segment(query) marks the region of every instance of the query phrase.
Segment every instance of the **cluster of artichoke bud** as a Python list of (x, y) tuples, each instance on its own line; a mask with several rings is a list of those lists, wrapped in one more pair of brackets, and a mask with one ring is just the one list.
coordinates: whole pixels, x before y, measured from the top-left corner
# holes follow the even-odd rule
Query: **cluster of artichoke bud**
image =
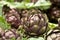
[(11, 27), (16, 28), (18, 28), (21, 23), (23, 26), (24, 31), (25, 29), (25, 33), (29, 34), (30, 35), (36, 35), (43, 34), (46, 30), (48, 24), (47, 17), (45, 14), (43, 14), (41, 10), (37, 9), (23, 9), (19, 10), (11, 8), (5, 5), (4, 7), (3, 5), (3, 15), (4, 15), (7, 22), (11, 24)]
[[(50, 22), (55, 22), (55, 23), (58, 22), (59, 25), (60, 26), (60, 19), (59, 22), (58, 22), (58, 19), (60, 18), (60, 8), (58, 7), (60, 5), (60, 0), (50, 0), (52, 2), (51, 8), (47, 10), (46, 14), (44, 13), (45, 11), (44, 10), (42, 11), (42, 10), (39, 9), (37, 8), (31, 8), (31, 9), (18, 9), (18, 8), (12, 8), (6, 5), (4, 5), (2, 9), (3, 14), (7, 22), (8, 23), (11, 25), (12, 28), (15, 28), (18, 29), (19, 28), (19, 26), (22, 27), (22, 29), (24, 29), (24, 33), (29, 35), (29, 36), (37, 36), (46, 33), (47, 30), (47, 27), (48, 27), (48, 18), (49, 18), (49, 20)], [(2, 29), (0, 29), (0, 37), (1, 37), (1, 40), (9, 40), (14, 37), (16, 40), (20, 40), (21, 39), (20, 35), (18, 34), (15, 29), (11, 29), (12, 30), (4, 31), (2, 32)], [(60, 40), (60, 30), (57, 31), (57, 30), (54, 30), (49, 35), (47, 35), (47, 40)], [(31, 2), (34, 2), (35, 3), (37, 0), (31, 0)], [(14, 1), (20, 1), (20, 0), (14, 0)], [(47, 18), (48, 15), (48, 18)], [(23, 26), (20, 26), (23, 25)], [(54, 5), (52, 6), (52, 5)], [(56, 5), (55, 4), (56, 4)], [(44, 11), (44, 12), (43, 11)], [(59, 27), (60, 28), (60, 27)]]

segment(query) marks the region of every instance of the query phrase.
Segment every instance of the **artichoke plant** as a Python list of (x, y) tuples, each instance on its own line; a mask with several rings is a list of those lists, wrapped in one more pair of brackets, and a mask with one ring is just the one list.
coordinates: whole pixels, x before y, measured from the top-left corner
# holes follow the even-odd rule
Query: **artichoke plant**
[[(18, 28), (20, 24), (25, 25), (23, 27), (25, 31), (25, 33), (29, 34), (30, 35), (38, 35), (43, 34), (46, 30), (48, 24), (47, 17), (41, 10), (35, 8), (33, 9), (22, 9), (18, 11), (16, 8), (16, 10), (12, 8), (12, 9), (9, 7), (5, 5), (4, 7), (3, 5), (3, 14), (5, 17), (7, 22), (11, 24), (11, 28), (12, 27)], [(7, 10), (5, 9), (8, 8)], [(43, 33), (42, 31), (43, 29)]]
[[(0, 2), (2, 5), (1, 6), (3, 5), (2, 9), (3, 15), (5, 18), (6, 21), (7, 21), (7, 23), (9, 23), (11, 25), (11, 28), (16, 28), (16, 30), (13, 29), (11, 29), (4, 32), (3, 36), (3, 35), (1, 40), (9, 40), (14, 37), (14, 36), (15, 40), (18, 40), (18, 39), (20, 40), (19, 38), (20, 38), (20, 35), (18, 33), (16, 33), (16, 30), (18, 30), (20, 34), (21, 33), (22, 36), (23, 36), (23, 39), (24, 37), (28, 38), (26, 37), (27, 36), (29, 35), (29, 36), (33, 36), (34, 37), (34, 36), (37, 36), (39, 39), (36, 39), (36, 40), (39, 40), (40, 39), (38, 36), (42, 35), (43, 36), (45, 37), (44, 35), (45, 35), (46, 31), (48, 27), (48, 19), (46, 13), (43, 12), (43, 10), (45, 10), (47, 9), (50, 8), (51, 4), (49, 1), (46, 1), (44, 0), (42, 1), (42, 0), (38, 0), (38, 1), (36, 0), (36, 1), (35, 0), (31, 0), (30, 2), (28, 2), (29, 0), (25, 0), (21, 2), (11, 2), (14, 1), (14, 0), (9, 1), (7, 0), (7, 2), (5, 1)], [(18, 30), (19, 27), (22, 27), (22, 30)], [(42, 37), (41, 40), (44, 40)], [(34, 3), (31, 3), (31, 1)], [(28, 34), (25, 36), (25, 34)], [(21, 25), (23, 25), (21, 26)], [(37, 1), (37, 2), (36, 2)], [(38, 4), (39, 4), (39, 5)], [(24, 32), (23, 32), (24, 31)], [(43, 34), (44, 34), (44, 35)], [(25, 39), (24, 40), (25, 40)]]
[[(34, 5), (28, 8), (27, 4), (29, 4), (30, 5), (28, 2), (28, 3), (21, 6), (24, 6), (25, 7), (26, 6), (26, 8), (19, 9), (17, 8), (19, 6), (17, 4), (13, 6), (16, 6), (15, 8), (11, 8), (12, 4), (10, 6), (7, 6), (9, 4), (3, 6), (3, 10), (2, 11), (3, 11), (3, 14), (5, 17), (6, 21), (11, 24), (11, 27), (15, 27), (15, 28), (18, 28), (21, 23), (23, 25), (23, 28), (25, 31), (25, 33), (30, 35), (39, 35), (45, 33), (47, 27), (49, 27), (47, 26), (48, 25), (47, 16), (43, 13), (43, 11), (37, 8), (36, 8), (37, 5), (35, 5), (35, 8)], [(46, 1), (45, 1), (46, 4)], [(42, 32), (43, 29), (43, 32)], [(23, 2), (22, 3), (23, 3)], [(16, 6), (17, 5), (17, 6)], [(17, 10), (18, 9), (18, 10)]]

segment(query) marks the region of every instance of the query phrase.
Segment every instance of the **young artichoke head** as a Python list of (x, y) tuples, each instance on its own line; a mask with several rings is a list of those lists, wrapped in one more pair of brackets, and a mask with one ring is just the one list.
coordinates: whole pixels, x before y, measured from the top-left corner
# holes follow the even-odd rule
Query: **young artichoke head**
[(3, 38), (0, 40), (12, 40), (13, 37), (15, 40), (19, 40), (17, 39), (21, 40), (21, 35), (17, 33), (18, 32), (14, 29), (9, 29), (11, 30), (7, 30), (1, 38)]
[(53, 3), (52, 4), (59, 6), (60, 6), (60, 0), (49, 0)]
[(60, 18), (60, 8), (56, 7), (52, 7), (49, 9), (48, 16), (50, 21), (56, 23), (57, 23), (59, 18)]
[(47, 40), (60, 40), (60, 29), (59, 28), (57, 29), (52, 30), (52, 32), (47, 36)]
[(2, 9), (3, 14), (7, 22), (11, 24), (12, 27), (18, 28), (18, 27), (20, 24), (20, 16), (17, 10), (9, 7), (6, 5), (4, 5)]
[[(25, 33), (29, 34), (29, 35), (40, 35), (40, 34), (43, 34), (46, 30), (48, 24), (47, 24), (47, 18), (46, 15), (43, 14), (40, 10), (37, 9), (30, 9), (30, 10), (28, 10), (28, 12), (29, 14), (27, 16), (21, 18), (21, 22), (22, 22), (22, 24), (24, 25), (24, 30), (25, 30)], [(22, 14), (23, 14), (23, 13)], [(22, 15), (23, 16), (23, 15)]]

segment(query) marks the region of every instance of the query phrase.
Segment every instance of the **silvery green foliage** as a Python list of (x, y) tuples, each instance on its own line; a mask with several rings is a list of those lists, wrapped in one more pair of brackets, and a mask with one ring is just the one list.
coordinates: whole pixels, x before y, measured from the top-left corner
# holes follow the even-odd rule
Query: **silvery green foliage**
[(30, 38), (27, 40), (44, 40), (44, 38), (42, 37), (38, 37), (40, 38)]
[(11, 7), (14, 8), (18, 8), (22, 9), (20, 8), (25, 9), (23, 8), (28, 9), (35, 7), (34, 8), (36, 7), (42, 10), (44, 10), (48, 9), (51, 5), (50, 1), (43, 0), (39, 0), (34, 4), (35, 3), (30, 3), (30, 1), (25, 1), (19, 2), (15, 2), (9, 3), (11, 2), (1, 1), (0, 3), (4, 4), (2, 5), (6, 4)]
[(43, 0), (39, 0), (35, 3), (34, 7), (35, 6), (42, 10), (45, 10), (49, 8), (51, 4), (49, 1)]

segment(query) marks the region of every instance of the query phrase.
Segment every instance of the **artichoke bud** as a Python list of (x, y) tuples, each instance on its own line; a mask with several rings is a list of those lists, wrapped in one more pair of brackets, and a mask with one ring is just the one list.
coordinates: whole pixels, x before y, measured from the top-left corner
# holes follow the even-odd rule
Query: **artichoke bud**
[(5, 40), (15, 38), (16, 40), (20, 37), (21, 40), (21, 35), (18, 34), (15, 29), (11, 29), (7, 31), (6, 31), (2, 37), (3, 40)]
[(60, 5), (60, 0), (49, 0), (53, 3), (51, 4), (54, 4), (58, 6)]
[[(52, 7), (49, 11), (48, 16), (50, 20), (50, 21), (54, 21), (53, 20), (57, 22), (58, 22), (58, 18), (60, 18), (60, 9), (57, 7)], [(50, 17), (50, 15), (51, 15), (51, 16)]]
[(32, 12), (30, 9), (31, 13), (30, 11), (31, 15), (30, 14), (27, 18), (26, 16), (27, 20), (26, 19), (23, 23), (25, 31), (25, 33), (29, 34), (30, 35), (36, 35), (43, 34), (46, 30), (47, 25), (47, 21), (45, 17), (41, 12), (40, 10), (40, 12), (35, 10)]
[(11, 26), (18, 28), (18, 27), (20, 24), (20, 15), (16, 9), (8, 7), (7, 5), (4, 5), (2, 10), (4, 15), (7, 22), (11, 24)]
[(55, 29), (47, 36), (47, 40), (60, 40), (60, 29)]

